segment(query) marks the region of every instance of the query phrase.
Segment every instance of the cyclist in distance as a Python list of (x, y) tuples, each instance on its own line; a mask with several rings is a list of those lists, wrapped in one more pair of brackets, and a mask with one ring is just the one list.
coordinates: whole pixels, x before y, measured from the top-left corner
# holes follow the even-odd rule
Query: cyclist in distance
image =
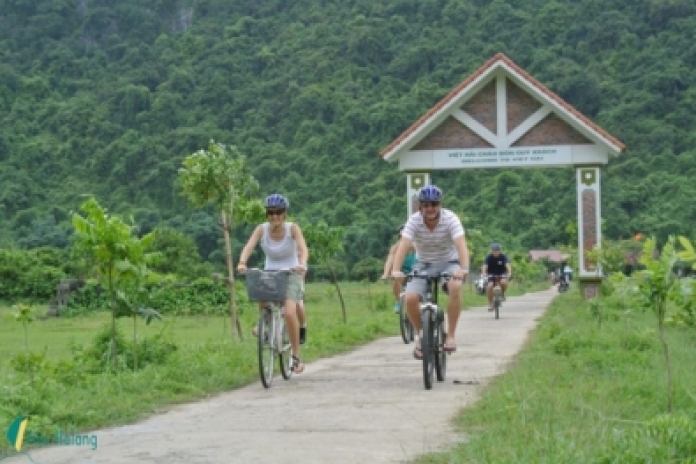
[[(308, 251), (305, 240), (299, 225), (286, 221), (287, 210), (290, 202), (283, 196), (279, 194), (271, 194), (265, 199), (264, 204), (268, 221), (257, 226), (240, 254), (237, 270), (241, 273), (246, 272), (246, 263), (257, 244), (260, 244), (265, 256), (264, 270), (275, 270), (292, 269), (293, 271), (288, 277), (286, 297), (284, 304), (284, 315), (292, 348), (293, 365), (292, 369), (294, 373), (301, 373), (305, 367), (300, 358), (300, 334), (297, 313), (297, 304), (303, 299), (304, 277), (307, 269)], [(259, 309), (263, 308), (265, 302), (259, 302)], [(258, 335), (256, 326), (253, 335)]]
[(488, 276), (488, 282), (486, 291), (489, 304), (489, 311), (493, 311), (493, 289), (495, 281), (495, 277), (500, 277), (500, 285), (502, 292), (503, 300), (505, 297), (505, 293), (509, 280), (512, 275), (512, 271), (509, 259), (506, 255), (501, 252), (501, 245), (494, 242), (491, 246), (491, 251), (484, 260), (483, 269), (483, 274)]
[[(392, 269), (392, 278), (403, 280), (405, 275), (401, 270), (405, 257), (413, 245), (416, 249), (418, 260), (413, 270), (451, 273), (454, 278), (448, 282), (449, 301), (447, 311), (448, 333), (443, 349), (450, 353), (456, 351), (455, 335), (457, 324), (461, 309), (461, 285), (469, 271), (470, 259), (463, 226), (458, 216), (450, 210), (441, 207), (443, 196), (442, 190), (433, 184), (422, 187), (419, 193), (420, 211), (413, 214), (408, 220), (401, 234), (401, 238), (395, 253)], [(413, 279), (407, 283), (405, 291), (405, 302), (409, 318), (418, 336), (413, 353), (416, 359), (422, 359), (420, 339), (422, 329), (420, 315), (420, 301), (425, 295), (427, 282), (422, 279)]]
[[(404, 274), (408, 274), (412, 269), (416, 261), (416, 255), (415, 248), (411, 247), (403, 262), (401, 269)], [(382, 279), (386, 279), (391, 275), (394, 256), (398, 246), (398, 242), (390, 248), (383, 272)], [(396, 302), (394, 306), (394, 312), (398, 313), (401, 309), (400, 297), (403, 285), (402, 279), (394, 279), (392, 289)], [(401, 225), (397, 230), (397, 237), (401, 240), (401, 233), (405, 226), (406, 225)]]

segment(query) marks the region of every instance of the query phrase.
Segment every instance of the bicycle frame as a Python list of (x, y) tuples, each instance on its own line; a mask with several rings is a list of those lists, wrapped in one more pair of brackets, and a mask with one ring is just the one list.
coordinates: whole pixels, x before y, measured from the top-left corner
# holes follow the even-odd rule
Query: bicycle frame
[(284, 315), (284, 308), (282, 302), (267, 302), (261, 310), (270, 312), (271, 330), (271, 346), (274, 352), (278, 353), (283, 350), (282, 335), (282, 330), (285, 324)]
[(437, 381), (444, 381), (446, 372), (446, 355), (443, 347), (446, 337), (444, 326), (445, 322), (444, 313), (438, 304), (439, 288), (440, 279), (447, 281), (453, 277), (449, 273), (421, 274), (417, 269), (407, 276), (407, 281), (415, 278), (426, 279), (426, 289), (423, 303), (421, 307), (422, 336), (420, 341), (423, 358), (423, 366), (424, 384), (426, 389), (431, 389), (433, 382), (433, 369), (437, 373)]
[(495, 314), (495, 319), (499, 319), (499, 312), (501, 305), (501, 297), (502, 289), (500, 284), (503, 278), (507, 278), (507, 274), (499, 275), (488, 276), (489, 282), (492, 281), (493, 285), (492, 292), (493, 290), (493, 306)]
[[(290, 343), (287, 339), (287, 335), (284, 311), (284, 301), (265, 301), (259, 312), (259, 321), (257, 327), (259, 372), (263, 386), (267, 389), (271, 387), (273, 379), (275, 359), (279, 360), (281, 374), (285, 380), (289, 380), (292, 374), (291, 364), (292, 360)], [(270, 272), (257, 269), (248, 269), (254, 272)], [(291, 272), (289, 269), (274, 272)], [(260, 301), (257, 299), (249, 297), (253, 301)]]

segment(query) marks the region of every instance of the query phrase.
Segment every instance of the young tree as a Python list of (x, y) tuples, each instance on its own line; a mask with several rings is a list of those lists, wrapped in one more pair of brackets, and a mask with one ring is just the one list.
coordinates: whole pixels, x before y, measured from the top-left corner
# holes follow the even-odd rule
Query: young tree
[(245, 158), (236, 147), (217, 143), (211, 140), (207, 149), (202, 149), (185, 158), (178, 172), (184, 195), (194, 207), (201, 208), (212, 203), (220, 213), (225, 243), (230, 295), (230, 312), (232, 328), (231, 334), (237, 333), (239, 338), (243, 339), (241, 326), (237, 313), (234, 283), (234, 270), (232, 252), (231, 232), (233, 219), (246, 222), (258, 222), (264, 215), (263, 205), (255, 196), (258, 192), (258, 184), (248, 168)]
[(677, 276), (673, 273), (673, 268), (678, 258), (674, 245), (674, 238), (670, 237), (660, 253), (656, 253), (657, 249), (655, 237), (645, 241), (641, 258), (641, 263), (645, 266), (645, 270), (639, 271), (640, 281), (639, 287), (645, 306), (653, 311), (657, 317), (659, 337), (661, 342), (666, 363), (667, 377), (667, 406), (668, 412), (672, 412), (673, 398), (673, 385), (671, 365), (669, 354), (669, 348), (665, 337), (664, 326), (668, 300), (673, 299), (678, 288)]
[(345, 304), (338, 281), (333, 261), (339, 254), (343, 252), (343, 239), (345, 230), (341, 227), (329, 227), (323, 219), (317, 222), (307, 222), (301, 226), (310, 250), (310, 257), (315, 258), (320, 264), (324, 265), (328, 268), (332, 278), (332, 281), (337, 291), (341, 304), (343, 319), (344, 323), (347, 323), (347, 318)]
[[(95, 267), (100, 281), (107, 290), (109, 295), (112, 319), (111, 342), (111, 355), (114, 361), (114, 367), (118, 368), (118, 350), (116, 332), (116, 319), (124, 315), (122, 300), (128, 300), (128, 281), (142, 281), (147, 270), (149, 256), (146, 252), (153, 238), (149, 233), (140, 239), (132, 234), (133, 228), (117, 217), (109, 215), (99, 204), (95, 198), (90, 198), (80, 208), (87, 215), (84, 217), (77, 213), (72, 214), (72, 222), (76, 233), (75, 250), (86, 256), (88, 261)], [(145, 318), (149, 315), (141, 312)]]

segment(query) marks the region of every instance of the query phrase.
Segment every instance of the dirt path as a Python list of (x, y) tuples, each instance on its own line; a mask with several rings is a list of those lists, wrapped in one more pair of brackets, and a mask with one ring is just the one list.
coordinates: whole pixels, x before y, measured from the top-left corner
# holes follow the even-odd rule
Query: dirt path
[[(309, 363), (305, 372), (287, 382), (278, 376), (271, 390), (264, 389), (259, 382), (205, 401), (178, 406), (166, 413), (154, 416), (136, 424), (95, 431), (98, 441), (96, 451), (84, 446), (58, 446), (30, 452), (33, 461), (40, 464), (119, 463), (328, 463), (386, 463), (401, 462), (460, 441), (465, 438), (451, 427), (451, 420), (460, 409), (474, 402), (482, 385), (505, 368), (506, 364), (519, 350), (556, 293), (555, 289), (507, 299), (501, 312), (501, 319), (497, 320), (484, 308), (474, 308), (462, 313), (457, 333), (458, 351), (449, 358), (446, 382), (436, 382), (432, 390), (426, 391), (423, 386), (421, 364), (412, 358), (412, 344), (407, 346), (398, 338), (383, 339), (362, 347), (348, 354)], [(30, 462), (27, 456), (18, 456), (1, 464)]]

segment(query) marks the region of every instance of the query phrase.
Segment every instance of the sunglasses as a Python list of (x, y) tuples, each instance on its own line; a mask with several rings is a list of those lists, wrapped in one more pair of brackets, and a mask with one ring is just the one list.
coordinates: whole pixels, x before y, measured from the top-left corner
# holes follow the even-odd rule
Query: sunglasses
[(427, 202), (422, 202), (420, 203), (422, 207), (426, 208), (429, 207), (434, 207), (432, 208), (438, 207), (440, 206), (440, 202), (429, 202), (425, 201)]
[(280, 216), (284, 214), (285, 212), (285, 210), (267, 210), (266, 213), (267, 216)]

